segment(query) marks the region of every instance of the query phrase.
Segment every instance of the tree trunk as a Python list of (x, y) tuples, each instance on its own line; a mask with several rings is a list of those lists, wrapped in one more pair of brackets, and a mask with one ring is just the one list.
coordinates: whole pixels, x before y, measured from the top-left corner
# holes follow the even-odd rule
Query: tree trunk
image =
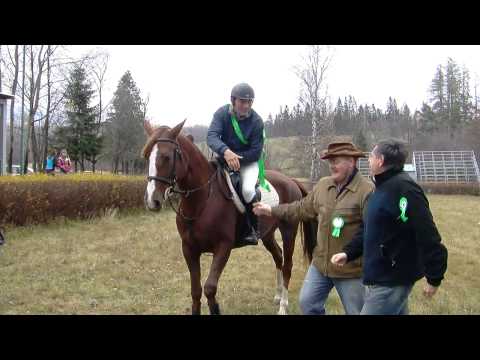
[(117, 156), (115, 156), (114, 160), (114, 164), (113, 173), (116, 174), (118, 173), (119, 163), (119, 157)]
[(25, 154), (23, 168), (24, 169), (23, 172), (24, 174), (28, 174), (28, 170), (29, 154), (31, 150), (30, 147), (31, 142), (30, 139), (31, 124), (30, 123), (30, 117), (28, 117), (27, 122), (27, 131), (25, 149)]
[(2, 63), (1, 59), (2, 61), (1, 51), (2, 45), (0, 45), (0, 92), (2, 92), (2, 69), (1, 65)]
[(37, 165), (40, 159), (37, 144), (35, 130), (34, 120), (37, 109), (38, 109), (41, 84), (41, 79), (43, 64), (42, 60), (42, 56), (43, 44), (40, 48), (37, 61), (38, 63), (38, 72), (35, 78), (34, 69), (34, 63), (33, 44), (30, 47), (30, 53), (31, 57), (30, 62), (31, 67), (30, 90), (30, 99), (29, 128), (31, 132), (31, 149), (33, 157), (33, 168), (36, 173), (37, 169)]
[(31, 139), (32, 157), (33, 155), (32, 163), (33, 171), (36, 172), (40, 169), (37, 168), (38, 161), (39, 161), (37, 141), (35, 131), (35, 124), (33, 120), (33, 116), (32, 116), (28, 119), (30, 120), (31, 128)]
[[(15, 98), (11, 99), (10, 118), (10, 146), (8, 158), (8, 173), (12, 173), (13, 154), (14, 132), (14, 110)], [(15, 56), (14, 54), (15, 62), (14, 66), (15, 68), (15, 73), (13, 82), (12, 87), (12, 95), (16, 94), (17, 85), (18, 83), (19, 61), (18, 44), (15, 47)]]
[(318, 176), (317, 157), (316, 141), (317, 139), (318, 134), (317, 121), (317, 115), (315, 111), (312, 115), (312, 142), (311, 147), (312, 153), (311, 157), (310, 176), (310, 181), (316, 181)]
[(24, 137), (24, 109), (25, 101), (24, 103), (25, 95), (25, 69), (26, 51), (26, 47), (27, 46), (23, 45), (23, 63), (22, 68), (23, 66), (22, 77), (22, 99), (21, 120), (21, 127), (20, 154), (20, 172), (21, 174), (25, 174), (24, 169), (24, 164), (22, 163), (24, 159), (24, 148), (25, 144)]
[(51, 98), (51, 94), (50, 71), (50, 63), (51, 47), (52, 46), (48, 45), (47, 52), (47, 105), (45, 122), (44, 126), (43, 139), (44, 145), (43, 149), (42, 164), (45, 164), (47, 158), (48, 150), (49, 142), (48, 144), (49, 124), (50, 114)]

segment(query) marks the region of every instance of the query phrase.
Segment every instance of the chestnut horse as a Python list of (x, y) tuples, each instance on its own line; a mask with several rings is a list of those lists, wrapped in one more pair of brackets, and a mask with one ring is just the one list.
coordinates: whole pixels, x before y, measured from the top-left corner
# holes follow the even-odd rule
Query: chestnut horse
[[(143, 155), (148, 161), (148, 181), (145, 197), (145, 205), (149, 210), (158, 211), (166, 197), (173, 192), (180, 194), (180, 203), (178, 207), (176, 221), (178, 231), (182, 240), (182, 250), (190, 273), (192, 305), (192, 314), (200, 314), (202, 290), (200, 268), (200, 257), (202, 253), (213, 253), (213, 258), (208, 277), (203, 290), (208, 302), (208, 306), (211, 314), (220, 314), (220, 308), (216, 298), (218, 281), (235, 245), (238, 227), (243, 225), (242, 216), (228, 196), (229, 192), (224, 178), (213, 163), (209, 162), (193, 142), (193, 137), (180, 134), (185, 120), (172, 129), (164, 126), (155, 129), (145, 121), (145, 129), (149, 137), (143, 149)], [(269, 217), (260, 216), (259, 227), (263, 244), (273, 256), (277, 271), (277, 288), (275, 300), (280, 306), (278, 314), (287, 314), (288, 300), (288, 288), (291, 275), (294, 247), (299, 223), (288, 223)], [(307, 192), (301, 184), (276, 171), (266, 170), (266, 177), (278, 192), (280, 203), (289, 203), (305, 196)], [(302, 224), (304, 253), (314, 244), (316, 231), (314, 223), (307, 222)], [(283, 242), (283, 253), (274, 238), (274, 231), (279, 228)]]

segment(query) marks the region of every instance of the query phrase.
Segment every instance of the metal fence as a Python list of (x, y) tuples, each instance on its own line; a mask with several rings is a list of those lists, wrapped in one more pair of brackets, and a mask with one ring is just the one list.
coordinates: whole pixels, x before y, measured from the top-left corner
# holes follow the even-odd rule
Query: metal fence
[(413, 154), (413, 163), (416, 169), (418, 181), (425, 182), (460, 183), (478, 183), (480, 180), (479, 168), (475, 156), (474, 151), (415, 151)]

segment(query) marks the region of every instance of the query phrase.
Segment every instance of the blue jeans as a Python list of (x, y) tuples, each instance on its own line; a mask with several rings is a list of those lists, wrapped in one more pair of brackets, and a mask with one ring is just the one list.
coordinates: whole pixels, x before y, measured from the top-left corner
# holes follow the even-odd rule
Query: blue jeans
[(299, 300), (301, 310), (304, 315), (325, 315), (325, 303), (328, 296), (333, 287), (335, 287), (339, 295), (345, 311), (349, 315), (359, 315), (364, 302), (364, 287), (360, 278), (333, 278), (324, 276), (317, 270), (315, 266), (311, 264), (308, 270), (300, 293)]
[(365, 303), (361, 311), (361, 315), (408, 315), (408, 297), (413, 287), (413, 283), (412, 285), (404, 285), (391, 287), (375, 285), (367, 285), (365, 292)]

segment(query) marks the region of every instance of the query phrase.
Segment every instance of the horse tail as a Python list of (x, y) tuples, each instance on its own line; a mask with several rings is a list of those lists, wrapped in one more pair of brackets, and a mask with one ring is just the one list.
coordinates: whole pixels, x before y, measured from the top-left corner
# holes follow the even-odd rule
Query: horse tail
[[(313, 250), (317, 242), (317, 238), (318, 220), (309, 220), (307, 221), (301, 221), (301, 235), (303, 250), (303, 255), (306, 260), (308, 260), (308, 263), (311, 263), (312, 259)], [(296, 179), (292, 178), (292, 181), (297, 185), (300, 190), (302, 194), (302, 198), (306, 196), (308, 192), (303, 184)]]

